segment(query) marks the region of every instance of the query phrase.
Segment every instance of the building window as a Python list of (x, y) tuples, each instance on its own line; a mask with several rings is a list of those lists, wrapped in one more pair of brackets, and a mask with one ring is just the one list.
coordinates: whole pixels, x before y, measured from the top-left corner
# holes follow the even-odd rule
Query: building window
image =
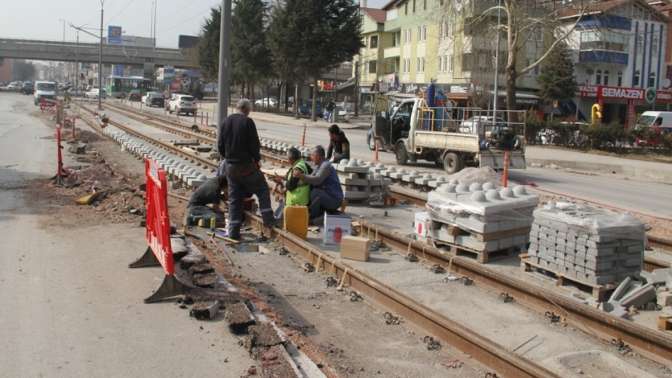
[(415, 13), (416, 7), (416, 0), (413, 0), (412, 5), (412, 9), (413, 13)]
[(417, 28), (417, 41), (422, 41), (422, 26), (419, 25)]
[(454, 59), (453, 55), (449, 55), (449, 59), (448, 63), (449, 65), (448, 70), (449, 72), (453, 72), (454, 66)]
[(377, 48), (378, 46), (378, 36), (371, 36), (370, 39), (370, 48)]
[(648, 83), (648, 87), (655, 87), (656, 85), (656, 74), (652, 72), (652, 73), (649, 74)]
[(620, 70), (617, 74), (617, 86), (622, 86), (622, 76), (623, 76), (621, 71)]
[(427, 38), (427, 27), (426, 25), (422, 25), (422, 39), (424, 42)]
[[(425, 59), (424, 56), (421, 60), (422, 73), (423, 72), (425, 71)], [(655, 74), (654, 76), (654, 81), (655, 79)]]
[(638, 86), (640, 83), (640, 71), (638, 70), (636, 70), (633, 79), (633, 86)]
[(368, 72), (374, 74), (376, 73), (377, 69), (377, 61), (371, 61), (369, 62), (368, 63)]
[(416, 58), (416, 72), (420, 72), (420, 58)]
[(443, 39), (444, 29), (444, 22), (442, 21), (439, 25), (439, 39)]
[(423, 10), (426, 10), (427, 8), (427, 0), (423, 0)]
[(606, 85), (604, 86), (609, 85), (609, 71), (607, 70), (605, 70), (603, 76), (603, 84)]
[(405, 3), (405, 5), (404, 9), (405, 15), (408, 15), (408, 3)]
[(596, 85), (600, 85), (602, 80), (602, 72), (601, 70), (597, 70), (595, 74), (595, 83)]

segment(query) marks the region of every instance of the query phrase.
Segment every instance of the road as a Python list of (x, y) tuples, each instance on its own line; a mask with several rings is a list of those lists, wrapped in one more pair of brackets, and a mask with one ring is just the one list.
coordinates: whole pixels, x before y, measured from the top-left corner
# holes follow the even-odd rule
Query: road
[(0, 237), (2, 241), (0, 260), (0, 376), (17, 377), (60, 376), (65, 377), (194, 376), (217, 377), (240, 377), (254, 362), (226, 329), (225, 322), (198, 322), (172, 303), (146, 305), (141, 300), (158, 287), (163, 273), (158, 269), (129, 270), (126, 265), (145, 250), (144, 230), (133, 224), (89, 224), (68, 213), (55, 201), (42, 200), (50, 193), (30, 191), (37, 179), (49, 177), (54, 174), (56, 151), (53, 130), (28, 113), (36, 111), (29, 96), (0, 93)]
[[(672, 218), (672, 188), (669, 184), (642, 181), (629, 178), (602, 174), (587, 174), (559, 169), (541, 168), (531, 168), (511, 171), (511, 180), (515, 183), (533, 184), (541, 189), (599, 202), (608, 205), (661, 217)], [(256, 118), (254, 112), (250, 115), (255, 120), (260, 136), (276, 139), (295, 144), (300, 144), (303, 132), (303, 127), (270, 122), (263, 120), (264, 115), (259, 113)], [(366, 141), (367, 130), (354, 129), (345, 131), (351, 144), (351, 157), (364, 160), (373, 160), (373, 152), (369, 150)], [(328, 144), (328, 133), (325, 127), (311, 125), (310, 121), (306, 120), (307, 127), (305, 145)], [(421, 162), (416, 166), (410, 166), (405, 168), (440, 174), (445, 173), (428, 162)], [(396, 164), (394, 154), (387, 152), (379, 152), (379, 160), (385, 164)], [(143, 110), (165, 115), (162, 109), (143, 107)], [(562, 154), (567, 152), (557, 149), (554, 153)], [(653, 164), (665, 165), (665, 163), (641, 163), (649, 165)], [(549, 158), (548, 152), (544, 150), (544, 158)], [(188, 117), (184, 117), (185, 122), (189, 122)]]

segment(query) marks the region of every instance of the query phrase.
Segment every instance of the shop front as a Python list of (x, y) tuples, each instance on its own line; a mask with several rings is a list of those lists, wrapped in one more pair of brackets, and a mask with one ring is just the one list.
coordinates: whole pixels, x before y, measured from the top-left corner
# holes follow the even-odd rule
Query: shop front
[(625, 128), (632, 127), (635, 123), (637, 115), (646, 110), (658, 109), (663, 110), (668, 109), (672, 103), (672, 92), (659, 90), (635, 88), (603, 86), (593, 86), (587, 85), (579, 87), (578, 100), (578, 108), (589, 120), (593, 104), (600, 104), (602, 117), (601, 122), (605, 124), (616, 123), (623, 124)]

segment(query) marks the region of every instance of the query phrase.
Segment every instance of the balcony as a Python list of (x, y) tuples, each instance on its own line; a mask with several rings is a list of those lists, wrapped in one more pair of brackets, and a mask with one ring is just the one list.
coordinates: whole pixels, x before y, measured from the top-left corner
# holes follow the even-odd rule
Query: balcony
[(400, 55), (400, 47), (398, 46), (394, 47), (389, 47), (384, 49), (384, 53), (383, 57), (386, 59), (389, 58), (399, 57)]
[(584, 51), (579, 51), (579, 63), (604, 63), (622, 65), (628, 65), (628, 54), (626, 53), (610, 51), (598, 50), (588, 50)]

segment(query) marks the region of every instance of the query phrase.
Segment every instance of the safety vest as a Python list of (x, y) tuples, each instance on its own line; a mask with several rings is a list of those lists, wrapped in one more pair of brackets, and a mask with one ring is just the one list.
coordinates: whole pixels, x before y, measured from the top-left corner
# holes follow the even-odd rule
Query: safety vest
[[(295, 189), (291, 191), (287, 190), (286, 195), (286, 202), (285, 206), (308, 206), (310, 199), (310, 185), (299, 181), (299, 185)], [(301, 171), (305, 174), (309, 173), (305, 162), (302, 158), (301, 160), (297, 161), (293, 167), (288, 171), (286, 178), (288, 182), (292, 177), (294, 169), (297, 169)]]

